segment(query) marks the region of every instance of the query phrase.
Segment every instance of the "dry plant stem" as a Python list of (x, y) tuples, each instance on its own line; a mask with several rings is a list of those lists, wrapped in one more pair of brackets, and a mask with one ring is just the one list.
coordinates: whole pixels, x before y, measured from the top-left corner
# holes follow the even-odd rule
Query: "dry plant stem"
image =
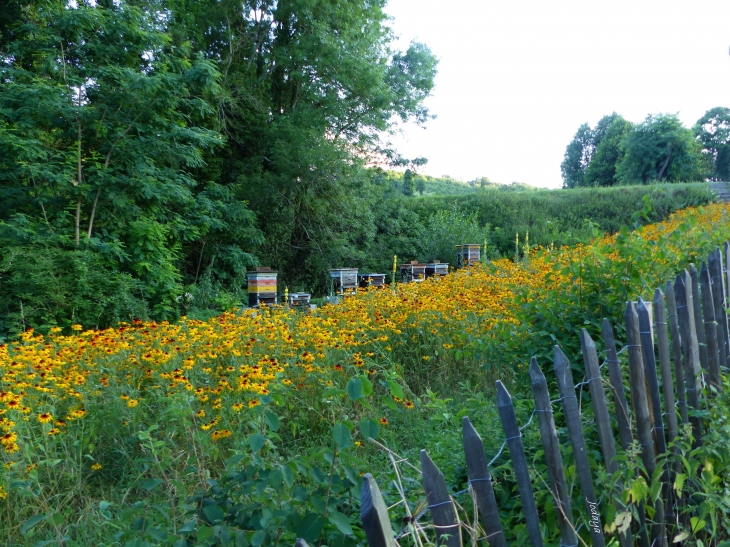
[[(394, 453), (370, 437), (371, 442), (372, 441), (386, 450), (396, 475), (397, 484), (396, 485), (398, 492), (401, 497), (401, 501), (404, 505), (409, 521), (410, 532), (415, 544), (419, 547), (423, 547), (419, 536), (416, 532), (417, 524), (413, 520), (410, 508), (405, 497), (399, 470), (398, 466), (393, 455)], [(407, 463), (404, 459), (399, 460)]]
[(581, 538), (571, 521), (566, 515), (563, 509), (562, 505), (556, 497), (552, 489), (550, 489), (548, 485), (545, 481), (542, 475), (533, 467), (537, 475), (545, 487), (551, 494), (555, 500), (555, 505), (558, 509), (578, 539), (583, 545), (585, 547), (589, 547), (587, 543)]
[(390, 449), (372, 438), (368, 439), (368, 440), (377, 446), (391, 455), (397, 457), (400, 462), (404, 463), (419, 473), (419, 475), (422, 473), (421, 470), (409, 462), (408, 463), (407, 459), (402, 457)]

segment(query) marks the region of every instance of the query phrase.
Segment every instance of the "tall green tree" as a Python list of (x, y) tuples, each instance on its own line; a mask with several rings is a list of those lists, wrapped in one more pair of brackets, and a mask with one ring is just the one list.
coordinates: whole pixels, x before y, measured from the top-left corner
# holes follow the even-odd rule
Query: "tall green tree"
[(624, 142), (625, 155), (617, 170), (619, 180), (625, 184), (647, 183), (665, 181), (670, 182), (699, 180), (705, 178), (706, 166), (701, 150), (701, 144), (696, 140), (692, 131), (684, 127), (676, 115), (666, 114), (658, 115), (649, 115), (644, 122), (635, 126)]
[[(362, 166), (370, 159), (402, 166), (410, 164), (386, 143), (397, 122), (412, 120), (424, 124), (431, 116), (422, 103), (433, 87), (437, 61), (425, 45), (413, 42), (406, 51), (394, 50), (383, 0), (299, 0), (265, 1), (171, 0), (172, 32), (181, 41), (190, 41), (208, 57), (220, 60), (222, 94), (217, 113), (228, 142), (215, 155), (220, 161), (222, 183), (240, 185), (240, 194), (259, 215), (259, 224), (268, 242), (258, 250), (261, 260), (277, 267), (292, 284), (317, 275), (324, 279), (324, 269), (357, 257), (355, 241), (363, 237), (353, 225), (352, 213), (366, 208), (358, 200), (369, 199), (369, 192), (362, 192)], [(362, 231), (372, 230), (372, 223), (364, 220)]]
[(564, 188), (572, 188), (584, 186), (584, 181), (585, 171), (590, 161), (591, 156), (593, 152), (593, 133), (588, 123), (584, 123), (579, 128), (572, 140), (566, 148), (563, 162), (561, 164), (561, 170)]
[[(142, 292), (156, 317), (174, 317), (174, 299), (182, 290), (181, 262), (186, 244), (215, 233), (240, 236), (228, 253), (252, 264), (254, 258), (244, 248), (251, 243), (253, 216), (242, 201), (229, 190), (199, 176), (206, 165), (205, 158), (224, 142), (216, 129), (215, 99), (220, 93), (217, 64), (192, 50), (187, 44), (174, 44), (164, 28), (161, 4), (121, 1), (109, 2), (21, 1), (13, 3), (23, 15), (14, 21), (3, 20), (0, 37), (0, 171), (0, 237), (3, 241), (5, 276), (14, 277), (10, 250), (20, 248), (26, 253), (42, 253), (51, 246), (49, 256), (59, 258), (60, 249), (72, 254), (75, 260), (91, 260), (98, 269), (100, 259), (111, 271), (123, 271), (141, 281)], [(88, 252), (100, 255), (92, 260)]]
[(730, 181), (730, 108), (722, 107), (717, 107), (708, 111), (699, 119), (694, 128), (695, 134), (702, 144), (703, 152), (709, 157), (711, 164), (711, 171), (709, 175), (710, 180), (725, 181)]
[(586, 186), (611, 186), (618, 183), (616, 172), (617, 167), (623, 159), (624, 151), (622, 144), (631, 131), (633, 125), (622, 117), (618, 115), (613, 115), (611, 123), (604, 132), (596, 147), (595, 151), (586, 170), (584, 180)]

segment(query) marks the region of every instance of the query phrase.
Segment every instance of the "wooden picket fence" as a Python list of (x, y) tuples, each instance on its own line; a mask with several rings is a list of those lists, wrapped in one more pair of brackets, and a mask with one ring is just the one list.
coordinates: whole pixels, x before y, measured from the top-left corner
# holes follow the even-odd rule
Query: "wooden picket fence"
[[(636, 438), (648, 479), (664, 461), (661, 498), (654, 505), (650, 525), (616, 531), (616, 540), (621, 547), (637, 545), (642, 547), (669, 546), (675, 538), (676, 511), (686, 500), (677, 499), (672, 486), (678, 466), (666, 452), (679, 433), (679, 424), (691, 424), (695, 447), (702, 443), (702, 420), (690, 410), (700, 410), (721, 386), (721, 371), (730, 370), (730, 344), (726, 306), (726, 284), (730, 288), (730, 272), (722, 267), (730, 261), (730, 244), (725, 244), (724, 254), (718, 249), (711, 253), (698, 272), (693, 264), (662, 289), (656, 288), (651, 304), (642, 300), (627, 303), (624, 319), (626, 328), (628, 359), (631, 413), (630, 415), (612, 327), (605, 318), (602, 330), (610, 390), (613, 398), (620, 447), (627, 451)], [(546, 379), (534, 357), (529, 368), (535, 405), (532, 416), (537, 418), (563, 546), (579, 545), (551, 403), (560, 401), (568, 432), (592, 545), (600, 547), (607, 545), (584, 438), (576, 389), (589, 389), (599, 443), (608, 474), (617, 472), (616, 445), (596, 345), (584, 329), (580, 337), (586, 380), (574, 385), (570, 363), (557, 345), (554, 351), (554, 367), (560, 397), (551, 402)], [(501, 524), (486, 453), (479, 435), (466, 416), (463, 420), (463, 444), (469, 479), (469, 488), (480, 517), (487, 542), (492, 547), (506, 547), (507, 543)], [(539, 517), (522, 439), (511, 398), (503, 383), (497, 381), (497, 406), (520, 496), (531, 547), (544, 546)], [(439, 546), (461, 547), (463, 526), (442, 474), (423, 449), (420, 454), (423, 489)], [(361, 498), (361, 520), (370, 547), (395, 547), (396, 541), (388, 511), (374, 477), (366, 473)], [(620, 502), (615, 500), (617, 514), (627, 510)], [(637, 508), (643, 519), (646, 514), (643, 504)]]

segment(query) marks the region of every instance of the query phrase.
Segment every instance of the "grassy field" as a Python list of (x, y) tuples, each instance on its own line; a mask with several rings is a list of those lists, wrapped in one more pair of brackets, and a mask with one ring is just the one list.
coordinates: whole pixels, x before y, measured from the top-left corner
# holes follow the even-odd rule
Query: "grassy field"
[[(367, 440), (372, 437), (415, 462), (419, 448), (427, 448), (455, 492), (464, 486), (464, 465), (458, 452), (460, 419), (468, 414), (494, 455), (503, 438), (493, 403), (494, 381), (502, 378), (512, 392), (522, 424), (532, 408), (525, 372), (529, 356), (537, 355), (549, 375), (551, 346), (558, 342), (579, 370), (577, 334), (584, 326), (597, 339), (602, 316), (619, 324), (624, 301), (647, 294), (685, 264), (730, 238), (730, 206), (713, 205), (685, 211), (638, 231), (627, 230), (570, 248), (523, 252), (517, 262), (501, 259), (421, 284), (367, 292), (307, 315), (283, 308), (225, 314), (210, 320), (130, 324), (102, 331), (25, 333), (17, 343), (0, 346), (0, 425), (1, 429), (0, 534), (14, 545), (217, 545), (270, 546), (291, 544), (298, 535), (315, 544), (348, 547), (364, 543), (357, 506), (362, 472), (374, 472), (391, 503), (398, 498), (389, 483), (394, 477), (386, 456)], [(508, 460), (498, 460), (494, 470), (503, 521), (512, 541), (523, 541), (524, 531)], [(542, 471), (535, 428), (525, 431), (525, 442), (537, 473)], [(417, 475), (406, 477), (405, 490), (414, 505), (422, 495)], [(718, 474), (730, 465), (725, 453), (706, 454)], [(546, 528), (546, 540), (557, 541), (557, 527)], [(542, 491), (538, 502), (549, 509), (552, 500)], [(713, 526), (709, 515), (691, 514)], [(607, 485), (610, 478), (598, 477), (599, 487)]]

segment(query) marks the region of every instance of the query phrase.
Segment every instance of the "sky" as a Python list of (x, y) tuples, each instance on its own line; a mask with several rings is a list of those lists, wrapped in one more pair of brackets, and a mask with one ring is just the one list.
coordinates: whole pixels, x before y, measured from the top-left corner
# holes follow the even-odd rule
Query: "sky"
[(436, 117), (423, 128), (409, 124), (392, 141), (406, 158), (425, 157), (430, 161), (417, 172), (434, 176), (448, 175), (464, 181), (484, 176), (498, 183), (525, 182), (536, 186), (556, 188), (562, 186), (560, 167), (566, 147), (582, 122), (594, 126), (601, 117), (615, 111), (634, 123), (641, 122), (649, 114), (674, 113), (690, 128), (709, 108), (730, 105), (730, 0), (593, 0), (389, 0), (386, 9), (401, 50), (414, 40), (427, 44), (440, 61), (435, 88), (425, 104)]

